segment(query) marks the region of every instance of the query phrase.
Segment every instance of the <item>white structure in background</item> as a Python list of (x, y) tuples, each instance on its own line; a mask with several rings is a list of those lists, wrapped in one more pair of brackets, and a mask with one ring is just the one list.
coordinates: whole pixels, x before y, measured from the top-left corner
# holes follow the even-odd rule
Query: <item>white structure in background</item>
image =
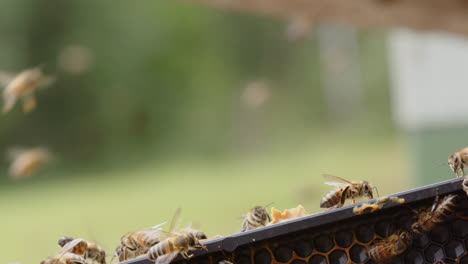
[(412, 131), (429, 128), (446, 127), (456, 127), (468, 124), (468, 39), (452, 35), (439, 33), (420, 33), (404, 30), (391, 32), (388, 36), (389, 59), (392, 88), (393, 109), (396, 122), (404, 129)]

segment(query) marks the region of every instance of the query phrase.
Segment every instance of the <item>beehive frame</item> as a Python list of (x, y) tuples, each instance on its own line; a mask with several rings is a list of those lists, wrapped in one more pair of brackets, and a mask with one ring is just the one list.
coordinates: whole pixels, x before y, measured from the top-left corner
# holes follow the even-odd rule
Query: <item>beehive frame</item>
[[(392, 195), (406, 199), (405, 204), (387, 203), (377, 212), (360, 215), (353, 214), (353, 205), (304, 217), (273, 225), (204, 242), (209, 251), (195, 251), (193, 259), (185, 260), (179, 256), (173, 263), (202, 264), (216, 264), (223, 260), (241, 264), (262, 264), (275, 263), (294, 264), (322, 264), (375, 263), (367, 257), (367, 247), (376, 239), (385, 237), (402, 228), (408, 228), (411, 223), (412, 209), (424, 206), (431, 206), (436, 195), (459, 194), (463, 197), (460, 202), (457, 213), (447, 222), (437, 226), (430, 233), (417, 237), (411, 247), (403, 254), (393, 259), (391, 263), (425, 264), (440, 260), (444, 260), (447, 264), (454, 263), (468, 264), (468, 197), (462, 190), (461, 179), (454, 179)], [(145, 256), (124, 262), (126, 264), (152, 264)]]

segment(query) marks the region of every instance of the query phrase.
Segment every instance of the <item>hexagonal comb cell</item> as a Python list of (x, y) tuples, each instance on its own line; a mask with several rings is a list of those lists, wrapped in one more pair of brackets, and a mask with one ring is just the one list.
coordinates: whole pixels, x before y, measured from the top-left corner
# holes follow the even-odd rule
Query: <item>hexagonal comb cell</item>
[(365, 225), (360, 225), (356, 230), (356, 232), (355, 232), (357, 240), (363, 243), (367, 243), (371, 241), (374, 237), (374, 231), (372, 227), (373, 226)]
[(447, 242), (450, 237), (449, 227), (446, 225), (438, 225), (432, 230), (431, 231), (429, 236), (431, 240), (440, 244)]
[(433, 244), (432, 244), (424, 250), (424, 253), (426, 260), (432, 263), (443, 258), (444, 257), (444, 253), (442, 248), (440, 246)]
[(251, 264), (251, 260), (249, 256), (245, 255), (240, 255), (235, 258), (235, 263), (244, 264)]
[(295, 260), (290, 263), (292, 264), (308, 264), (304, 261), (300, 260)]
[(359, 263), (364, 263), (368, 258), (366, 248), (360, 245), (354, 245), (350, 250), (349, 252), (351, 260), (354, 262)]
[(270, 264), (272, 259), (271, 255), (270, 254), (267, 249), (262, 248), (255, 253), (254, 260), (256, 264)]
[(416, 247), (422, 249), (426, 248), (429, 245), (430, 241), (429, 236), (426, 234), (424, 234), (419, 236), (414, 240), (413, 245)]
[(455, 240), (451, 240), (444, 246), (447, 256), (453, 259), (455, 259), (461, 256), (462, 256), (465, 251), (464, 246), (462, 243), (462, 242)]
[(348, 258), (346, 252), (341, 250), (334, 250), (329, 256), (330, 264), (347, 264), (348, 262)]
[(420, 264), (424, 264), (424, 258), (423, 253), (415, 249), (413, 249), (408, 252), (407, 253), (405, 257), (405, 263)]
[(294, 250), (299, 257), (308, 257), (313, 251), (313, 246), (311, 241), (303, 240), (299, 241), (297, 241), (294, 246)]
[(337, 232), (334, 237), (335, 238), (335, 242), (339, 247), (343, 247), (344, 248), (349, 247), (352, 243), (354, 239), (354, 236), (352, 232), (348, 231), (340, 231), (342, 232)]
[(320, 235), (314, 239), (315, 248), (319, 251), (325, 253), (326, 253), (331, 250), (334, 246), (334, 243), (330, 236), (326, 235)]
[(452, 233), (456, 236), (463, 238), (468, 236), (468, 221), (466, 220), (461, 219), (457, 219), (452, 223), (451, 228), (452, 226)]
[(318, 255), (313, 255), (309, 260), (309, 264), (328, 264), (326, 257), (322, 255), (320, 255), (316, 254)]
[(292, 249), (289, 248), (285, 246), (278, 246), (274, 251), (274, 256), (277, 261), (282, 262), (288, 262), (292, 257)]

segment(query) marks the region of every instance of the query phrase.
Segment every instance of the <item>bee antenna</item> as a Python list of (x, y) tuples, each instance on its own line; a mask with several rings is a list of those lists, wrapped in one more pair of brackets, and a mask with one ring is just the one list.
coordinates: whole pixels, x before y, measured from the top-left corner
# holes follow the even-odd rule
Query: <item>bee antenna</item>
[(274, 202), (270, 202), (270, 203), (264, 206), (264, 207), (268, 207), (274, 204)]

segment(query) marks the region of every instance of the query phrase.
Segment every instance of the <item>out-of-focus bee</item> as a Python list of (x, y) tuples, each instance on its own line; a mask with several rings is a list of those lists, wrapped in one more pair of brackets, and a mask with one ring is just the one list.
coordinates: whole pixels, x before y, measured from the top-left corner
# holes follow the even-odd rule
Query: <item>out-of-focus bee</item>
[[(87, 259), (91, 260), (93, 262), (95, 261), (100, 264), (106, 264), (106, 259), (105, 261), (106, 253), (101, 246), (93, 242), (86, 241), (87, 245), (87, 249), (84, 254), (84, 258)], [(60, 245), (63, 249), (63, 247), (70, 242), (74, 240), (72, 237), (63, 237), (58, 240), (59, 247)]]
[(198, 238), (196, 237), (194, 233), (188, 232), (189, 233), (174, 234), (170, 235), (170, 237), (160, 242), (154, 246), (149, 249), (148, 254), (148, 258), (151, 260), (156, 260), (156, 264), (168, 264), (180, 253), (184, 258), (189, 259), (194, 255), (188, 255), (189, 250), (195, 250), (200, 249), (207, 250), (207, 248), (200, 243)]
[(265, 206), (257, 206), (253, 208), (245, 215), (244, 216), (244, 220), (242, 226), (241, 232), (243, 232), (265, 226), (271, 221), (271, 218)]
[(87, 264), (87, 263), (84, 257), (79, 255), (68, 252), (67, 253), (61, 254), (51, 257), (47, 258), (47, 259), (40, 262), (40, 264)]
[(417, 210), (413, 211), (417, 214), (417, 221), (412, 224), (411, 228), (414, 233), (419, 234), (425, 233), (431, 230), (438, 224), (446, 221), (449, 216), (454, 213), (456, 208), (459, 196), (457, 195), (449, 195), (445, 196), (442, 200), (439, 200), (439, 196), (437, 195), (432, 207), (429, 211), (428, 209)]
[(55, 78), (43, 74), (41, 67), (34, 67), (36, 68), (27, 69), (15, 75), (4, 72), (0, 73), (0, 81), (5, 87), (3, 94), (4, 100), (3, 113), (9, 112), (14, 106), (18, 99), (23, 99), (23, 112), (29, 112), (34, 110), (36, 106), (35, 93), (38, 88), (47, 86), (54, 82)]
[(387, 238), (380, 241), (376, 242), (368, 248), (368, 254), (369, 258), (373, 260), (376, 263), (388, 263), (397, 255), (401, 254), (409, 248), (413, 241), (413, 237), (410, 232), (402, 231), (400, 233), (394, 234)]
[[(457, 177), (459, 177), (465, 175), (464, 170), (464, 166), (468, 164), (468, 147), (461, 149), (452, 154), (448, 157), (448, 163), (453, 172), (455, 173)], [(459, 173), (461, 170), (461, 176)]]
[(166, 223), (162, 223), (158, 225), (151, 228), (140, 229), (135, 231), (129, 232), (120, 238), (121, 244), (116, 249), (116, 254), (119, 258), (119, 261), (125, 261), (146, 254), (150, 248), (160, 242), (163, 234), (161, 226)]
[(355, 199), (360, 197), (367, 196), (371, 199), (373, 199), (373, 188), (371, 184), (367, 181), (353, 181), (351, 182), (336, 176), (325, 174), (322, 176), (329, 182), (325, 182), (325, 184), (338, 187), (330, 192), (324, 196), (320, 203), (320, 208), (337, 208), (342, 207), (347, 199), (352, 199), (352, 203), (355, 204)]
[(293, 17), (289, 22), (286, 29), (285, 34), (287, 40), (293, 42), (299, 41), (305, 39), (312, 31), (314, 26), (314, 22), (312, 19), (305, 17)]
[(10, 150), (8, 155), (12, 160), (9, 170), (10, 176), (15, 179), (21, 179), (26, 178), (31, 176), (39, 169), (45, 164), (51, 160), (51, 155), (49, 151), (45, 148), (41, 147), (37, 147), (28, 149), (16, 148)]

